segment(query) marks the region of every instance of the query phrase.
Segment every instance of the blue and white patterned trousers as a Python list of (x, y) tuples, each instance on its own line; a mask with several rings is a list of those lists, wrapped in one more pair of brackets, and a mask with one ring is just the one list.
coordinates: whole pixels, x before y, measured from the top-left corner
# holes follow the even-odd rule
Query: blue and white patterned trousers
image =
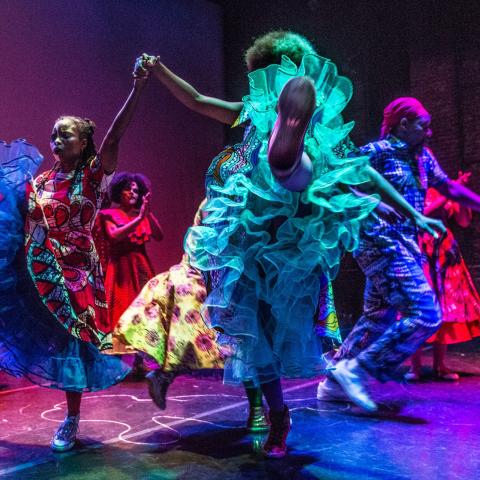
[(366, 284), (364, 298), (364, 312), (333, 359), (337, 361), (344, 358), (355, 358), (363, 368), (380, 381), (388, 381), (397, 377), (396, 370), (404, 360), (413, 354), (441, 325), (441, 313), (434, 293), (427, 281), (422, 268), (421, 256), (415, 239), (407, 239), (398, 235), (381, 236), (371, 239), (364, 239), (355, 255), (356, 260), (366, 276)]

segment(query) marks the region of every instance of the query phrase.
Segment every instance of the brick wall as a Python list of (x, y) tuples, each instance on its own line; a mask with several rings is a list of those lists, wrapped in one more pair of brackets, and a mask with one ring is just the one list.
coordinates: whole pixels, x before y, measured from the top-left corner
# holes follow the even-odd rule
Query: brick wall
[[(268, 8), (259, 0), (224, 1), (225, 37), (225, 56), (227, 94), (230, 99), (239, 99), (246, 92), (245, 68), (242, 62), (242, 52), (249, 46), (252, 38), (273, 29), (288, 28), (304, 34), (313, 39), (320, 52), (336, 62), (341, 73), (350, 77), (354, 85), (354, 97), (345, 112), (346, 119), (357, 121), (351, 137), (358, 145), (377, 139), (384, 106), (398, 96), (414, 95), (421, 99), (432, 113), (434, 134), (432, 147), (446, 171), (454, 176), (460, 168), (473, 171), (471, 187), (480, 193), (480, 29), (480, 1), (431, 0), (395, 2), (389, 0), (364, 1), (312, 0), (307, 1), (285, 0), (270, 2)], [(363, 276), (353, 260), (347, 255), (335, 284), (337, 308), (344, 326), (348, 327), (360, 313), (363, 293)], [(480, 216), (476, 215), (472, 226), (457, 233), (465, 258), (480, 288)]]
[[(470, 187), (480, 194), (480, 63), (479, 59), (480, 35), (479, 22), (474, 19), (480, 17), (480, 7), (477, 2), (454, 2), (456, 6), (446, 5), (441, 2), (432, 2), (423, 8), (417, 7), (409, 16), (410, 38), (409, 46), (411, 94), (421, 99), (432, 115), (432, 148), (445, 171), (454, 178), (459, 170), (467, 170), (472, 172)], [(478, 286), (480, 287), (480, 215), (475, 213), (472, 225), (466, 229), (455, 228), (456, 236), (461, 246), (464, 257)]]

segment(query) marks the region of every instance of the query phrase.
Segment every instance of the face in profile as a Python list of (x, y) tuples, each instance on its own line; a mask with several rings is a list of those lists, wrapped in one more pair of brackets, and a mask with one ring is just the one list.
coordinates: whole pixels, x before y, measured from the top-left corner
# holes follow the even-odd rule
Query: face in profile
[(73, 120), (65, 118), (56, 122), (53, 128), (50, 141), (50, 146), (55, 158), (63, 163), (76, 160), (81, 157), (83, 149), (86, 147), (87, 140), (81, 137), (77, 126)]
[(431, 134), (430, 124), (431, 120), (429, 116), (421, 116), (413, 120), (402, 119), (403, 139), (410, 147), (419, 147), (424, 145), (426, 141), (430, 138)]
[(136, 207), (137, 203), (139, 199), (139, 189), (138, 185), (134, 180), (125, 186), (125, 188), (121, 191), (120, 200), (120, 205), (128, 209)]

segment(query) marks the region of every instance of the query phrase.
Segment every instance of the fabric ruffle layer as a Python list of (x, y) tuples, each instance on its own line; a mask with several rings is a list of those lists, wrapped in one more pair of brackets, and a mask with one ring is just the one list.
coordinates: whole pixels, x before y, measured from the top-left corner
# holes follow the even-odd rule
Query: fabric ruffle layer
[[(233, 369), (241, 374), (233, 377), (255, 377), (254, 371), (261, 371), (262, 365), (277, 365), (252, 380), (261, 382), (281, 376), (311, 376), (319, 373), (319, 362), (315, 360), (320, 354), (312, 324), (318, 305), (319, 292), (326, 280), (336, 277), (343, 252), (357, 248), (361, 225), (378, 203), (376, 197), (355, 195), (349, 188), (370, 180), (367, 157), (339, 157), (334, 152), (336, 147), (347, 139), (354, 122), (344, 124), (340, 113), (351, 98), (352, 86), (348, 79), (338, 76), (336, 66), (328, 59), (308, 54), (298, 67), (284, 56), (281, 65), (273, 65), (249, 74), (250, 94), (243, 98), (244, 106), (237, 123), (249, 122), (254, 132), (247, 135), (249, 144), (259, 144), (259, 148), (251, 149), (244, 143), (228, 148), (230, 163), (236, 154), (240, 165), (247, 150), (258, 157), (249, 159), (254, 166), (250, 175), (235, 173), (225, 177), (223, 185), (207, 185), (208, 202), (204, 208), (206, 215), (202, 226), (191, 228), (185, 240), (185, 247), (194, 266), (216, 278), (206, 302), (211, 326), (219, 328), (238, 342), (251, 342), (252, 346), (237, 351), (252, 352), (252, 358), (243, 358)], [(272, 177), (267, 158), (268, 139), (277, 116), (276, 107), (279, 94), (290, 79), (307, 75), (313, 80), (317, 94), (317, 105), (305, 137), (305, 151), (312, 160), (314, 169), (313, 181), (304, 192), (297, 193), (286, 190)], [(261, 315), (276, 319), (272, 328), (258, 327)], [(265, 330), (271, 338), (261, 338)], [(272, 312), (259, 315), (266, 308)], [(257, 353), (265, 350), (265, 357)]]
[(20, 209), (25, 200), (26, 182), (32, 179), (43, 158), (37, 149), (22, 140), (18, 140), (9, 145), (0, 142), (0, 369), (14, 376), (23, 376), (35, 383), (50, 387), (74, 391), (91, 391), (104, 389), (122, 380), (130, 369), (118, 359), (104, 355), (91, 343), (82, 341), (70, 335), (42, 303), (27, 269), (22, 246), (24, 237), (23, 220)]

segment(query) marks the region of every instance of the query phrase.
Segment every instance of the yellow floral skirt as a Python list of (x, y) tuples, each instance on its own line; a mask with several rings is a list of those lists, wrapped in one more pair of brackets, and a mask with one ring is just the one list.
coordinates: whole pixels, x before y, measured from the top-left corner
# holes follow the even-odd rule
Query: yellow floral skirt
[(138, 296), (121, 317), (115, 331), (115, 335), (128, 345), (153, 357), (164, 371), (183, 371), (203, 369), (223, 369), (226, 352), (216, 342), (216, 332), (208, 328), (201, 317), (200, 310), (206, 297), (206, 288), (201, 274), (187, 262), (185, 257), (181, 263), (154, 277), (146, 284)]

